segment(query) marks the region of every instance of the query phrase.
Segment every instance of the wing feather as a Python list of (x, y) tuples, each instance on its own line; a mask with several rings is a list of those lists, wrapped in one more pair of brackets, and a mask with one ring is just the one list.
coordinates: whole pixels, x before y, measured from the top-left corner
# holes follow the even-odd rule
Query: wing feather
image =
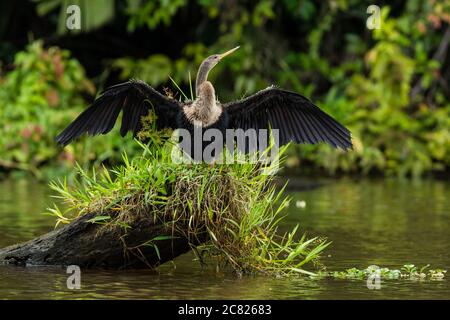
[(226, 104), (224, 106), (230, 117), (230, 126), (233, 128), (249, 129), (247, 128), (266, 128), (279, 129), (281, 146), (291, 141), (298, 143), (306, 143), (315, 144), (323, 142), (344, 150), (352, 148), (351, 134), (349, 130), (319, 108), (306, 98), (296, 93), (273, 87), (270, 87), (242, 100)]
[(141, 120), (143, 116), (147, 115), (150, 110), (154, 110), (157, 118), (157, 128), (160, 129), (168, 127), (176, 130), (176, 118), (181, 109), (181, 104), (177, 101), (167, 98), (142, 81), (136, 80), (131, 80), (126, 82), (115, 85), (108, 88), (83, 112), (63, 131), (56, 138), (57, 143), (64, 146), (85, 133), (92, 135), (105, 134), (111, 131), (121, 111), (123, 112), (120, 134), (124, 136), (131, 130), (135, 136), (142, 128)]

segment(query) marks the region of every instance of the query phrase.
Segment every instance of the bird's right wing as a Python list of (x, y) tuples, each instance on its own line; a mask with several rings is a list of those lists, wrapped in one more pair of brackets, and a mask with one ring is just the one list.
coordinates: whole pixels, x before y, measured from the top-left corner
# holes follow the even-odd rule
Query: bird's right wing
[(181, 104), (177, 101), (169, 98), (161, 94), (141, 80), (131, 80), (126, 82), (109, 87), (82, 113), (62, 132), (56, 138), (56, 142), (61, 145), (65, 146), (84, 133), (91, 135), (105, 134), (112, 130), (121, 110), (123, 113), (120, 135), (124, 136), (131, 130), (135, 136), (142, 128), (141, 118), (153, 110), (156, 116), (156, 125), (158, 129), (169, 128), (175, 129), (177, 115), (181, 110)]

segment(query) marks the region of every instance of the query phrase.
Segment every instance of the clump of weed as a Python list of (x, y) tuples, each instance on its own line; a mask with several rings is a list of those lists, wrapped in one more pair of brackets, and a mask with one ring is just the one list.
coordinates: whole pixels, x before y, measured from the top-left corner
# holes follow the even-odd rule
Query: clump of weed
[(446, 270), (442, 269), (429, 269), (430, 265), (428, 264), (422, 267), (418, 267), (413, 264), (405, 264), (399, 269), (392, 269), (385, 267), (381, 267), (374, 265), (368, 267), (364, 269), (352, 268), (347, 269), (344, 271), (321, 271), (315, 275), (319, 277), (330, 277), (340, 279), (364, 279), (376, 276), (382, 279), (397, 279), (422, 280), (442, 280), (445, 276)]
[[(112, 170), (104, 169), (100, 172), (87, 173), (78, 166), (78, 178), (71, 187), (66, 181), (52, 183), (51, 188), (55, 190), (67, 209), (63, 211), (56, 205), (48, 211), (57, 217), (57, 223), (68, 223), (83, 214), (96, 213), (91, 222), (103, 225), (99, 232), (116, 232), (119, 237), (127, 233), (137, 220), (152, 219), (157, 223), (165, 223), (173, 229), (173, 233), (184, 237), (188, 240), (201, 263), (208, 264), (212, 259), (222, 266), (231, 267), (237, 274), (254, 273), (263, 273), (275, 275), (285, 275), (302, 273), (312, 275), (310, 264), (314, 265), (321, 253), (330, 243), (318, 238), (307, 239), (305, 235), (298, 237), (298, 226), (288, 233), (279, 234), (278, 227), (283, 218), (282, 211), (289, 199), (283, 197), (283, 190), (277, 190), (273, 182), (273, 176), (266, 173), (274, 171), (274, 168), (246, 162), (229, 164), (196, 164), (174, 163), (171, 158), (173, 145), (169, 139), (162, 145), (161, 140), (155, 141), (148, 135), (149, 142), (145, 144), (138, 142), (143, 150), (141, 155), (130, 160), (125, 153), (123, 157), (123, 165)], [(285, 148), (279, 151), (282, 158)], [(273, 166), (280, 163), (272, 162)]]

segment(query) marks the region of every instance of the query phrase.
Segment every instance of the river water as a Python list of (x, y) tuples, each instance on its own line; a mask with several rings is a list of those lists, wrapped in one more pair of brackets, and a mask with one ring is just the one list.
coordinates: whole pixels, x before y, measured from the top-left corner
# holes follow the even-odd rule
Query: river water
[[(287, 192), (292, 199), (283, 228), (292, 228), (297, 224), (311, 236), (325, 236), (333, 243), (326, 250), (322, 260), (328, 270), (343, 270), (354, 267), (363, 268), (372, 265), (394, 268), (410, 263), (420, 266), (430, 264), (432, 268), (450, 269), (450, 182), (430, 180), (415, 181), (405, 180), (361, 180), (341, 179), (313, 181), (319, 186), (308, 190)], [(191, 254), (187, 254), (155, 271), (82, 271), (80, 290), (68, 290), (66, 283), (68, 276), (64, 268), (0, 266), (0, 299), (128, 299), (357, 299), (450, 299), (450, 274), (442, 281), (382, 280), (380, 289), (369, 290), (365, 280), (320, 279), (314, 280), (306, 277), (277, 279), (261, 276), (246, 276), (238, 278), (229, 272), (201, 268)], [(52, 230), (55, 218), (41, 214), (52, 201), (49, 189), (44, 185), (26, 179), (0, 181), (0, 247), (27, 240)]]

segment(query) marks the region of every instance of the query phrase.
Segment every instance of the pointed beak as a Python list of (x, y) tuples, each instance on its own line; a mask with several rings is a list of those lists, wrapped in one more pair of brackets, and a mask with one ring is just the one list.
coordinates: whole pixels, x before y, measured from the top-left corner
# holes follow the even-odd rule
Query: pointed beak
[(240, 46), (238, 46), (220, 55), (220, 59), (222, 59), (227, 56), (231, 54), (240, 48)]

